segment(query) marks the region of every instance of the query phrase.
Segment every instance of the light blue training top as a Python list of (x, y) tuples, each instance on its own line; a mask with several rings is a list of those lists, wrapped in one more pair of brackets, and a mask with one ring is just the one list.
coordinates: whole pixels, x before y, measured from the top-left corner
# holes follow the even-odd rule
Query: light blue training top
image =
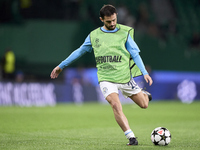
[[(92, 46), (90, 39), (90, 35), (88, 35), (83, 44), (77, 49), (73, 52), (63, 61), (59, 64), (59, 67), (62, 69), (68, 66), (73, 62), (75, 61), (82, 56), (87, 52), (92, 52), (93, 49)], [(133, 59), (133, 60), (141, 71), (143, 75), (149, 74), (148, 73), (146, 70), (142, 60), (139, 54), (140, 50), (136, 43), (134, 41), (129, 34), (126, 44), (125, 42), (125, 46), (127, 50), (128, 50), (130, 54)], [(105, 30), (102, 26), (101, 29), (102, 30), (105, 32), (115, 32), (119, 29), (117, 28), (113, 29), (115, 30)]]

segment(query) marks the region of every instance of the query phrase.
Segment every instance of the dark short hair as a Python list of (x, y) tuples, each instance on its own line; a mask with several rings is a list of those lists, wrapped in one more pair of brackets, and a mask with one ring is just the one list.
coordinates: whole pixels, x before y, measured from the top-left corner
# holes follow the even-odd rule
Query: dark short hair
[(108, 4), (109, 5), (104, 5), (100, 10), (100, 17), (103, 18), (105, 17), (103, 16), (110, 16), (114, 14), (115, 12), (117, 14), (116, 8), (112, 5)]

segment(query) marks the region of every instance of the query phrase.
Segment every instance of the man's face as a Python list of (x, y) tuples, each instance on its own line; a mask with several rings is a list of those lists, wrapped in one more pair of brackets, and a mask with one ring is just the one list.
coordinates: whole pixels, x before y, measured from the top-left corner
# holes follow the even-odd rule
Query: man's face
[(104, 28), (107, 30), (114, 30), (116, 26), (117, 22), (117, 16), (115, 12), (113, 15), (109, 16), (104, 16), (104, 18), (99, 17), (101, 18), (100, 19), (104, 24)]

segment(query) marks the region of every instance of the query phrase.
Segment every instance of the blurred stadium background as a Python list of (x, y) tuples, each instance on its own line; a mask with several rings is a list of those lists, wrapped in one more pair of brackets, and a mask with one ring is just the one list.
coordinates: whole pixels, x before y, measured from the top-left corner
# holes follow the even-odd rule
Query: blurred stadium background
[[(135, 29), (135, 40), (141, 50), (140, 54), (142, 57), (147, 69), (154, 79), (154, 85), (148, 87), (140, 76), (136, 80), (141, 87), (145, 88), (152, 93), (154, 100), (181, 100), (186, 103), (190, 103), (194, 100), (200, 99), (200, 31), (200, 0), (113, 0), (103, 0), (99, 1), (87, 0), (8, 0), (0, 0), (0, 54), (1, 62), (0, 85), (0, 105), (14, 105), (33, 106), (54, 105), (58, 102), (72, 102), (81, 103), (91, 101), (96, 101), (105, 102), (105, 101), (99, 89), (98, 84), (93, 53), (88, 53), (64, 70), (57, 80), (51, 80), (49, 76), (53, 68), (57, 65), (82, 44), (90, 31), (102, 25), (99, 19), (99, 9), (105, 4), (111, 4), (115, 5), (118, 11), (118, 23), (125, 24), (131, 26)], [(11, 69), (6, 72), (5, 65), (7, 61), (10, 62)], [(120, 97), (125, 103), (130, 101)]]

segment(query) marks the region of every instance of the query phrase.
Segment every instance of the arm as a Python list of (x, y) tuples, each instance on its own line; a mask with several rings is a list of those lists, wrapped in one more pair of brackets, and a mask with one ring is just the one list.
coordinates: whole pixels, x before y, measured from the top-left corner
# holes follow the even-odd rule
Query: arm
[(139, 54), (140, 50), (137, 45), (131, 37), (129, 34), (128, 39), (125, 45), (127, 50), (128, 50), (130, 54), (133, 59), (133, 60), (136, 64), (142, 73), (143, 73), (145, 81), (151, 85), (153, 82), (151, 78), (146, 70), (143, 62)]
[(79, 48), (71, 53), (69, 56), (58, 65), (61, 69), (63, 69), (68, 66), (75, 61), (85, 54), (87, 51), (80, 47), (81, 48)]
[(85, 40), (85, 42), (79, 47), (81, 48), (79, 48), (73, 52), (63, 61), (56, 67), (55, 67), (51, 73), (50, 77), (53, 79), (58, 77), (58, 76), (64, 68), (68, 66), (82, 56), (87, 52), (91, 52), (92, 50), (92, 46), (90, 41), (90, 37), (88, 34), (88, 36)]

